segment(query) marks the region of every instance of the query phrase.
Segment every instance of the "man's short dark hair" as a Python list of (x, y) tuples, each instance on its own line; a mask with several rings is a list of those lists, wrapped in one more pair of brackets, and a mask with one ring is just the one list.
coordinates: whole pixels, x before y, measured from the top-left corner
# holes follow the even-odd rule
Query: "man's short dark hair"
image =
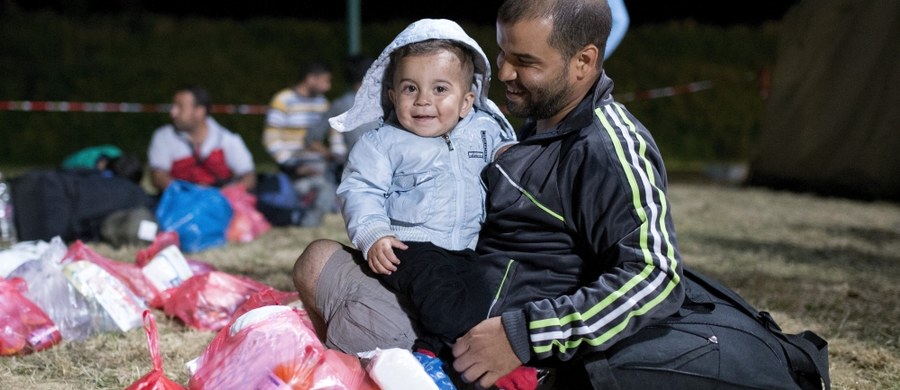
[(126, 179), (135, 183), (140, 183), (143, 177), (144, 171), (144, 167), (140, 159), (136, 156), (132, 154), (124, 154), (116, 158), (110, 159), (108, 165), (111, 172), (115, 175)]
[(307, 62), (300, 67), (299, 79), (301, 82), (306, 79), (307, 76), (313, 75), (330, 74), (331, 70), (330, 66), (326, 63), (322, 61), (316, 60)]
[(549, 45), (559, 51), (565, 59), (570, 58), (586, 45), (593, 44), (599, 49), (601, 57), (597, 64), (599, 68), (602, 63), (602, 57), (611, 28), (612, 18), (608, 3), (604, 0), (506, 0), (498, 11), (497, 21), (502, 23), (511, 24), (525, 20), (548, 18), (554, 22), (549, 39)]
[(186, 85), (182, 87), (177, 89), (176, 93), (182, 92), (186, 92), (191, 93), (195, 100), (195, 105), (204, 107), (206, 110), (206, 114), (209, 115), (212, 113), (212, 104), (209, 92), (203, 87), (198, 85)]

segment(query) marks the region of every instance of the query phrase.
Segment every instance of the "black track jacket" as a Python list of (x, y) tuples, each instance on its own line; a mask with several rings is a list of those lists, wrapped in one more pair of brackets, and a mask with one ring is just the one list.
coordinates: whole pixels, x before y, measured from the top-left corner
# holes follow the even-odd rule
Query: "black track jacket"
[(533, 123), (526, 125), (523, 140), (509, 149), (484, 171), (483, 176), (488, 189), (487, 214), (477, 249), (492, 278), (502, 280), (489, 315), (502, 315), (503, 325), (518, 357), (524, 362), (553, 358), (565, 361), (586, 352), (601, 351), (639, 329), (677, 311), (683, 302), (682, 266), (666, 192), (667, 180), (662, 158), (650, 133), (621, 105), (611, 98), (612, 82), (604, 73), (591, 93), (553, 130), (535, 135)]

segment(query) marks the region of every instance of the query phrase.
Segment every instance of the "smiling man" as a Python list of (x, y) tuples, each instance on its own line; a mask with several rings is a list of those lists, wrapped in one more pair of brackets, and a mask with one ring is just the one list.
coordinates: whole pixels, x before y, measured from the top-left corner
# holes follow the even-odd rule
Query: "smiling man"
[[(497, 13), (498, 77), (505, 85), (508, 112), (528, 119), (519, 140), (481, 172), (488, 194), (485, 205), (486, 215), (476, 248), (479, 258), (472, 265), (495, 293), (488, 317), (453, 343), (454, 367), (465, 381), (487, 388), (521, 365), (538, 367), (550, 374), (543, 386), (559, 389), (591, 389), (797, 388), (794, 367), (768, 327), (737, 307), (727, 289), (683, 266), (667, 195), (667, 177), (662, 158), (650, 132), (612, 96), (612, 81), (602, 69), (603, 53), (611, 23), (610, 10), (604, 0), (507, 0)], [(336, 273), (324, 267), (340, 257), (341, 245), (320, 240), (309, 245), (294, 266), (294, 282), (313, 319), (319, 317), (320, 336), (345, 350), (398, 346), (409, 348), (416, 331), (415, 313), (402, 303), (407, 297), (389, 294), (376, 282), (342, 273), (342, 283), (353, 285), (340, 291), (325, 276)], [(351, 323), (352, 327), (332, 327), (338, 323)], [(814, 373), (809, 384), (820, 384)]]

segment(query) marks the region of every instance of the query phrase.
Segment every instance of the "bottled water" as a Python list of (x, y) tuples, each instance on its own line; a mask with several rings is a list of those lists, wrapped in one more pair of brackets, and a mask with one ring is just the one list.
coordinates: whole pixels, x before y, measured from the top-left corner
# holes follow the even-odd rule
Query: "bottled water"
[(0, 247), (9, 247), (16, 243), (17, 235), (14, 220), (12, 198), (10, 187), (0, 171)]

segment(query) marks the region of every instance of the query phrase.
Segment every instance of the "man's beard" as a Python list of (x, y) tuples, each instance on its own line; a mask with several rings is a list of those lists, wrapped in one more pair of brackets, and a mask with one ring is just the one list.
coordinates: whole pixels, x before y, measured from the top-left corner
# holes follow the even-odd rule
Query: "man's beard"
[(569, 86), (567, 82), (568, 76), (568, 68), (564, 68), (563, 73), (558, 77), (544, 85), (527, 87), (527, 94), (523, 100), (519, 103), (514, 103), (507, 99), (507, 110), (512, 114), (518, 117), (536, 119), (544, 119), (549, 118), (559, 113), (566, 103), (565, 97)]

